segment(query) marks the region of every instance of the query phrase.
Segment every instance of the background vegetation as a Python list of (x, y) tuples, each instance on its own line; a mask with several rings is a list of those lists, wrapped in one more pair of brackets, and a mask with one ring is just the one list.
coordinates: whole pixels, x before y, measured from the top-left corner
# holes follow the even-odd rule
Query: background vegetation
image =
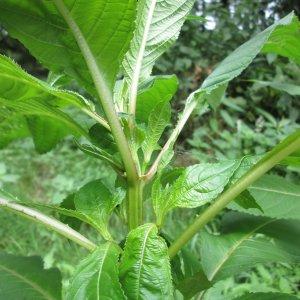
[[(300, 67), (274, 55), (256, 57), (252, 67), (230, 85), (220, 107), (213, 112), (200, 116), (195, 113), (181, 136), (174, 162), (177, 166), (187, 165), (200, 161), (211, 161), (217, 159), (241, 157), (246, 154), (256, 154), (263, 153), (287, 135), (299, 127), (300, 103)], [(184, 26), (180, 38), (171, 50), (156, 64), (155, 73), (175, 73), (180, 80), (180, 89), (173, 104), (174, 111), (180, 111), (186, 95), (200, 85), (218, 62), (246, 40), (292, 10), (300, 16), (300, 2), (296, 0), (256, 1), (246, 0), (202, 0), (197, 2), (193, 15), (205, 17), (206, 21), (198, 17), (189, 18)], [(40, 156), (35, 151), (31, 140), (25, 139), (13, 143), (8, 147), (0, 151), (0, 186), (23, 198), (54, 203), (59, 203), (69, 194), (92, 179), (103, 178), (109, 183), (115, 179), (109, 170), (97, 160), (87, 157), (78, 150), (70, 138), (60, 144), (51, 152)], [(1, 225), (0, 232), (0, 250), (5, 248), (7, 252), (24, 255), (43, 255), (46, 267), (57, 266), (62, 270), (66, 283), (74, 264), (85, 251), (38, 226), (0, 210)], [(276, 265), (258, 266), (250, 271), (237, 277), (220, 282), (207, 293), (207, 299), (231, 299), (248, 291), (278, 291), (300, 295), (300, 266)], [(4, 30), (0, 30), (0, 52), (13, 58), (30, 73), (45, 78), (49, 75), (34, 59), (21, 44), (11, 38)], [(299, 183), (299, 169), (295, 168), (288, 171), (285, 175)], [(277, 84), (276, 88), (251, 81), (252, 77)], [(80, 229), (87, 235), (94, 235), (88, 226)], [(293, 84), (295, 89), (282, 90), (284, 84)], [(218, 231), (218, 220), (214, 224), (210, 224), (211, 230)], [(279, 168), (274, 171), (282, 174), (283, 170)], [(180, 212), (184, 218), (189, 212)], [(72, 88), (77, 89), (76, 83), (72, 83)], [(68, 249), (73, 256), (66, 255)], [(120, 229), (116, 227), (116, 236)]]

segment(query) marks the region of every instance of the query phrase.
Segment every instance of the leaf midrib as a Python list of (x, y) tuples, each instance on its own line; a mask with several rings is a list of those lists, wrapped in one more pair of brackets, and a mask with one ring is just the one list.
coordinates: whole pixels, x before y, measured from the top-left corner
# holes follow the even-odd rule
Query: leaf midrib
[(147, 231), (146, 230), (145, 236), (143, 240), (143, 242), (141, 252), (141, 257), (138, 269), (138, 283), (137, 290), (139, 296), (140, 285), (140, 282), (141, 272), (145, 255), (146, 243), (147, 240), (151, 230), (154, 228), (154, 225), (151, 225)]
[(293, 193), (285, 191), (268, 188), (265, 188), (252, 186), (248, 188), (250, 189), (248, 190), (257, 190), (262, 191), (271, 192), (284, 195), (295, 196), (300, 196), (300, 193)]
[(220, 262), (215, 268), (213, 272), (212, 272), (210, 276), (208, 276), (209, 281), (212, 281), (218, 272), (231, 256), (239, 247), (242, 243), (249, 239), (256, 231), (269, 224), (276, 221), (277, 220), (270, 220), (261, 224), (251, 231), (245, 235), (239, 240), (231, 247), (228, 250), (224, 255), (222, 260)]
[(109, 242), (106, 246), (106, 248), (102, 257), (102, 259), (100, 267), (98, 272), (97, 283), (97, 290), (96, 292), (97, 296), (97, 300), (100, 300), (100, 286), (99, 286), (102, 273), (103, 266), (110, 246)]
[(29, 280), (25, 277), (15, 271), (8, 268), (2, 265), (0, 265), (0, 269), (2, 269), (8, 273), (9, 273), (14, 276), (20, 279), (24, 282), (29, 285), (36, 291), (42, 295), (45, 299), (52, 300), (56, 300), (58, 299), (54, 298), (50, 295), (44, 290), (39, 286), (37, 285), (33, 282)]

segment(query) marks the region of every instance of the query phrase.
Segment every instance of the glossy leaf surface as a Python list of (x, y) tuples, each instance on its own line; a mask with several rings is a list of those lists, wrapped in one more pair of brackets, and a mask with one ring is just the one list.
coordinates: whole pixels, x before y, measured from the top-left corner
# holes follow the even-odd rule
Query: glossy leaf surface
[(152, 193), (153, 206), (159, 223), (161, 223), (166, 212), (175, 207), (184, 207), (191, 208), (201, 206), (217, 197), (221, 193), (240, 164), (240, 161), (227, 161), (213, 164), (203, 163), (186, 168), (180, 176), (175, 181), (171, 186), (162, 187), (158, 178), (153, 186)]
[(83, 300), (106, 299), (126, 299), (122, 290), (121, 287), (118, 276), (118, 259), (120, 252), (117, 245), (109, 242), (100, 246), (91, 254), (79, 263), (71, 280), (68, 289), (66, 297), (67, 300)]
[(153, 224), (144, 224), (130, 232), (127, 238), (123, 255), (121, 259), (120, 273), (120, 277), (123, 288), (128, 299), (173, 299), (173, 291), (170, 265), (166, 243), (162, 238), (157, 235), (157, 227)]

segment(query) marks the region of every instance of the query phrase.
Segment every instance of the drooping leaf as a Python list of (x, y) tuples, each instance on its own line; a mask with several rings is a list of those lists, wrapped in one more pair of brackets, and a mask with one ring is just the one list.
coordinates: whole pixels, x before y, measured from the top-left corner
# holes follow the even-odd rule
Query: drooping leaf
[(289, 182), (281, 177), (273, 175), (264, 175), (248, 188), (249, 193), (255, 200), (257, 204), (261, 207), (262, 211), (256, 208), (250, 208), (246, 210), (239, 206), (234, 203), (229, 204), (229, 208), (249, 213), (256, 215), (264, 215), (269, 217), (278, 218), (283, 218), (300, 219), (300, 186)]
[[(300, 261), (299, 242), (296, 242), (294, 237), (300, 235), (300, 221), (293, 221), (279, 220), (262, 217), (254, 217), (250, 215), (242, 214), (228, 214), (226, 219), (223, 222), (224, 233), (218, 236), (210, 234), (205, 231), (201, 232), (200, 236), (201, 258), (204, 271), (210, 281), (218, 281), (247, 270), (255, 265), (260, 263), (279, 262), (295, 263)], [(267, 235), (262, 236), (257, 233)]]
[(174, 43), (178, 36), (186, 17), (194, 4), (194, 0), (181, 0), (177, 1), (165, 0), (161, 1), (151, 0), (138, 1), (136, 24), (134, 35), (130, 43), (130, 47), (124, 58), (123, 65), (125, 76), (129, 86), (131, 86), (131, 80), (135, 81), (135, 77), (141, 82), (148, 78), (151, 73), (154, 64), (157, 59)]
[(36, 256), (30, 257), (24, 257), (3, 253), (0, 253), (0, 299), (24, 299), (47, 300), (58, 300), (62, 299), (62, 294), (61, 276), (58, 269), (53, 269), (45, 270), (43, 267), (43, 262), (41, 258)]
[(198, 101), (202, 103), (208, 95), (212, 93), (216, 89), (222, 86), (241, 74), (244, 69), (246, 69), (256, 56), (262, 51), (266, 53), (271, 52), (287, 57), (297, 62), (300, 62), (300, 55), (298, 49), (300, 46), (300, 23), (294, 13), (292, 12), (252, 38), (234, 51), (220, 63), (214, 71), (206, 78), (201, 87), (190, 95), (187, 103), (187, 107), (194, 101)]
[(141, 89), (137, 97), (136, 119), (140, 122), (147, 123), (149, 119), (150, 114), (156, 106), (160, 103), (165, 103), (170, 101), (176, 92), (178, 87), (178, 78), (174, 75), (169, 76), (160, 76), (150, 77), (149, 83), (145, 84)]
[(148, 122), (148, 127), (147, 127), (145, 139), (142, 145), (142, 149), (144, 154), (144, 158), (146, 163), (150, 161), (152, 153), (159, 148), (158, 142), (164, 130), (170, 121), (171, 115), (171, 108), (169, 102), (165, 103), (160, 103), (154, 108), (150, 114)]
[(221, 193), (240, 164), (240, 161), (226, 161), (213, 164), (209, 164), (207, 163), (195, 165), (187, 168), (176, 180), (171, 186), (161, 187), (159, 177), (153, 185), (152, 196), (153, 206), (157, 217), (158, 225), (162, 222), (165, 214), (171, 209), (175, 207), (184, 207), (191, 208), (201, 206), (217, 197)]
[(88, 183), (81, 188), (75, 195), (74, 200), (76, 211), (84, 215), (87, 219), (91, 219), (103, 236), (103, 237), (107, 239), (111, 239), (110, 235), (107, 228), (109, 219), (115, 207), (120, 204), (124, 197), (124, 192), (122, 189), (118, 189), (113, 193), (103, 184), (101, 180), (96, 180)]
[[(57, 10), (53, 1), (38, 1), (26, 0), (22, 1), (14, 0), (3, 0), (0, 4), (0, 22), (7, 30), (11, 36), (20, 40), (41, 63), (56, 74), (64, 73), (75, 79), (90, 91), (94, 90), (91, 77), (78, 45), (68, 26)], [(133, 30), (132, 26), (134, 20), (136, 0), (115, 0), (111, 1), (99, 0), (88, 1), (82, 0), (64, 0), (63, 3), (70, 12), (71, 18), (78, 26), (97, 64), (108, 87), (112, 88), (118, 71), (119, 65), (128, 46)]]
[(295, 300), (299, 299), (298, 297), (288, 294), (276, 292), (270, 292), (266, 293), (262, 292), (257, 292), (259, 293), (248, 293), (241, 296), (233, 299), (234, 300), (275, 300)]
[(153, 224), (144, 224), (130, 232), (127, 238), (123, 255), (121, 259), (120, 272), (120, 278), (126, 296), (130, 299), (173, 299), (173, 291), (170, 266), (167, 247), (165, 241), (157, 235), (157, 227)]
[(78, 136), (82, 135), (86, 136), (87, 132), (75, 121), (67, 114), (63, 110), (67, 107), (71, 106), (81, 110), (91, 110), (84, 98), (74, 93), (56, 89), (37, 79), (28, 74), (10, 59), (4, 56), (0, 56), (0, 98), (1, 118), (3, 118), (0, 134), (4, 136), (4, 140), (7, 134), (5, 130), (9, 124), (8, 122), (16, 123), (21, 125), (17, 134), (13, 136), (10, 134), (8, 142), (14, 137), (22, 137), (30, 132), (34, 139), (35, 144), (38, 151), (43, 153), (49, 151), (63, 137), (68, 134), (72, 134)]
[(284, 82), (285, 83), (277, 82), (266, 81), (254, 80), (250, 80), (253, 81), (255, 84), (255, 88), (264, 87), (270, 87), (279, 91), (287, 93), (293, 96), (299, 96), (300, 94), (300, 86), (298, 85), (293, 84)]
[(107, 242), (106, 244), (101, 245), (91, 254), (80, 262), (76, 269), (74, 274), (71, 279), (70, 284), (67, 291), (66, 300), (83, 300), (106, 299), (125, 299), (125, 297), (120, 284), (118, 276), (118, 259), (120, 252), (119, 247), (111, 242)]

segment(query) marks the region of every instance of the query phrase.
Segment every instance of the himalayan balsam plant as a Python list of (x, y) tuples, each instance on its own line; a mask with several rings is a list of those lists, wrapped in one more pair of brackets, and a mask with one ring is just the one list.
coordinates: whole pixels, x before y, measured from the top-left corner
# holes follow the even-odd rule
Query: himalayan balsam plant
[[(42, 81), (28, 74), (9, 57), (0, 56), (0, 144), (2, 148), (14, 139), (31, 136), (37, 152), (42, 153), (49, 151), (67, 135), (72, 135), (77, 146), (85, 153), (105, 162), (116, 175), (115, 186), (107, 186), (99, 177), (81, 187), (68, 200), (69, 205), (54, 205), (24, 201), (1, 190), (0, 207), (41, 224), (87, 249), (89, 253), (79, 262), (68, 284), (62, 289), (59, 269), (44, 269), (41, 258), (33, 257), (22, 257), (0, 252), (0, 299), (90, 299), (175, 299), (206, 298), (209, 290), (216, 282), (245, 271), (258, 263), (284, 262), (292, 264), (300, 261), (299, 227), (300, 205), (300, 187), (276, 175), (265, 175), (269, 170), (278, 164), (283, 166), (299, 165), (300, 131), (296, 131), (268, 152), (260, 156), (246, 156), (235, 160), (196, 164), (185, 168), (172, 167), (173, 148), (178, 136), (193, 113), (200, 115), (218, 106), (229, 82), (240, 74), (259, 53), (274, 53), (300, 64), (300, 23), (292, 12), (239, 47), (220, 63), (197, 90), (190, 94), (169, 135), (161, 137), (171, 120), (170, 102), (178, 88), (178, 80), (175, 75), (150, 75), (155, 62), (175, 42), (195, 0), (0, 0), (0, 23), (11, 36), (19, 40), (42, 65), (50, 71), (48, 81)], [(44, 211), (67, 215), (91, 226), (102, 238), (92, 241), (60, 220), (48, 215)], [(238, 299), (291, 299), (281, 294), (253, 293)], [(62, 79), (76, 81), (84, 95), (60, 88)], [(111, 216), (126, 228), (126, 233), (121, 239), (109, 225)], [(208, 224), (221, 212), (219, 235), (213, 234)], [(189, 211), (188, 218), (179, 218)]]

